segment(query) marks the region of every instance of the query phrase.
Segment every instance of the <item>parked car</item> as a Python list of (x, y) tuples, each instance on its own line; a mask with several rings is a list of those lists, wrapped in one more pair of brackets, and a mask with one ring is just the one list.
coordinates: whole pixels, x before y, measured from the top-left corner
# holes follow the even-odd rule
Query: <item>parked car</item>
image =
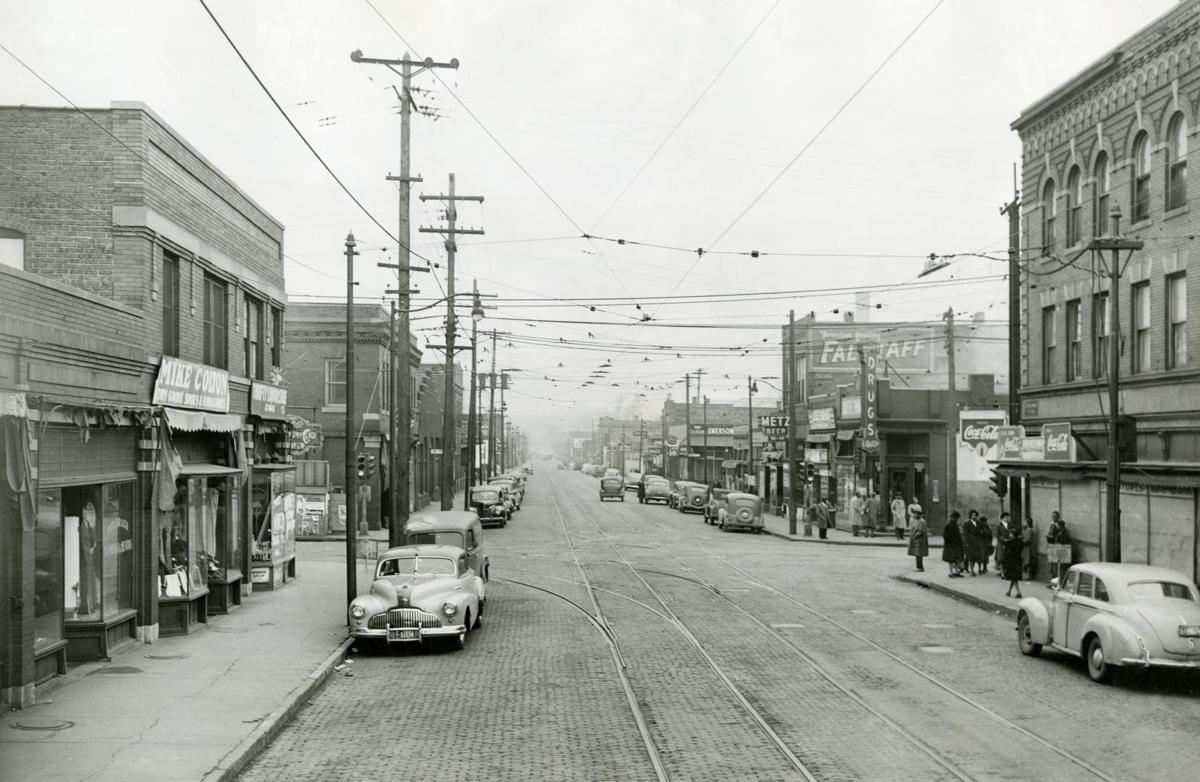
[(642, 473), (638, 471), (629, 471), (625, 477), (625, 486), (627, 491), (637, 491), (638, 485), (642, 480)]
[(1034, 597), (1019, 601), (1017, 623), (1018, 648), (1024, 655), (1036, 656), (1046, 647), (1083, 659), (1090, 677), (1099, 683), (1110, 680), (1118, 668), (1168, 668), (1200, 670), (1200, 593), (1194, 583), (1181, 573), (1164, 568), (1124, 563), (1084, 563), (1071, 566), (1061, 583), (1052, 580), (1053, 595), (1049, 603)]
[(761, 534), (763, 530), (763, 509), (762, 498), (753, 494), (737, 492), (731, 492), (725, 498), (725, 511), (719, 527), (723, 530), (735, 530), (742, 529)]
[(694, 512), (704, 514), (705, 510), (705, 504), (707, 500), (708, 489), (705, 485), (696, 483), (688, 483), (684, 488), (678, 507), (681, 513)]
[(486, 598), (483, 578), (467, 564), (467, 551), (457, 546), (432, 544), (396, 547), (385, 551), (377, 560), (373, 581), (368, 592), (355, 598), (348, 608), (350, 634), (360, 641), (373, 641), (385, 643), (422, 643), (434, 639), (448, 639), (459, 649), (464, 647), (469, 629), (479, 626)]
[(668, 504), (672, 508), (678, 508), (680, 504), (680, 500), (685, 488), (690, 482), (682, 479), (671, 482), (671, 487)]
[(602, 475), (602, 477), (613, 476), (620, 477), (621, 475), (619, 468), (604, 468)]
[(717, 524), (723, 522), (722, 516), (722, 512), (726, 510), (726, 501), (729, 494), (731, 494), (731, 490), (722, 488), (714, 488), (709, 495), (704, 506), (704, 520), (706, 524)]
[[(467, 565), (487, 582), (490, 578), (490, 560), (483, 543), (482, 520), (474, 511), (429, 511), (412, 514), (405, 527), (405, 545), (450, 545), (460, 547), (467, 553)], [(480, 487), (486, 490), (491, 487)]]
[(658, 502), (665, 504), (669, 504), (670, 500), (670, 486), (669, 481), (660, 476), (646, 476), (645, 503)]
[(470, 489), (470, 504), (482, 523), (488, 525), (497, 525), (504, 527), (511, 518), (512, 514), (508, 504), (504, 502), (500, 487), (493, 484), (475, 486)]
[(500, 476), (489, 479), (488, 485), (503, 487), (512, 504), (513, 510), (519, 510), (522, 503), (522, 498), (521, 493), (516, 484), (511, 478)]
[(624, 482), (619, 476), (605, 476), (600, 479), (599, 497), (602, 502), (607, 498), (617, 497), (620, 501), (624, 502)]

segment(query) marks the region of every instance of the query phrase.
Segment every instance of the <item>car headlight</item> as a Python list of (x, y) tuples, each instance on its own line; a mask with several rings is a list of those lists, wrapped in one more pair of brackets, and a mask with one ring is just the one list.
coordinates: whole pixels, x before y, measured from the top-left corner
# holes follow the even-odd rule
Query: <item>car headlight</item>
[(456, 604), (452, 602), (445, 602), (442, 607), (443, 613), (448, 617), (454, 616), (457, 612), (458, 608)]
[(366, 612), (365, 607), (355, 604), (350, 607), (350, 614), (353, 619), (360, 620), (365, 616)]

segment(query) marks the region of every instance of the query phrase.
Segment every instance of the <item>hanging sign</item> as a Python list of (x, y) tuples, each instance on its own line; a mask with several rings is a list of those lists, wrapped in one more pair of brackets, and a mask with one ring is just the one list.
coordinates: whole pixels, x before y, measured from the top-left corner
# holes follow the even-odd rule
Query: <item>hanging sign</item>
[(863, 360), (864, 364), (862, 375), (861, 404), (861, 426), (863, 434), (860, 444), (861, 450), (872, 453), (878, 451), (880, 444), (877, 423), (877, 369), (878, 357), (876, 351), (865, 351)]
[(1069, 421), (1060, 423), (1047, 423), (1042, 426), (1042, 436), (1044, 460), (1050, 462), (1075, 462), (1075, 442), (1071, 432), (1071, 425)]
[(264, 418), (277, 419), (286, 419), (287, 395), (287, 389), (274, 385), (257, 381), (251, 381), (250, 410), (251, 414)]
[(152, 402), (156, 405), (229, 413), (230, 401), (228, 372), (214, 367), (199, 364), (168, 356), (163, 356), (155, 383)]
[(833, 407), (821, 407), (808, 409), (809, 426), (809, 430), (813, 432), (820, 431), (828, 431), (837, 429), (835, 411)]

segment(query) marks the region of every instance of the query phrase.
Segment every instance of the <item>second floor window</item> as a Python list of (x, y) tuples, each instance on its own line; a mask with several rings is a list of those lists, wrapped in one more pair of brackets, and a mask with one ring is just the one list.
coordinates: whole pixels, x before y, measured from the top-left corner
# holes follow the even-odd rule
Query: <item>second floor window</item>
[(1066, 373), (1066, 381), (1079, 380), (1082, 376), (1082, 349), (1081, 304), (1080, 300), (1074, 300), (1066, 303), (1066, 336), (1067, 340)]
[(1067, 182), (1066, 245), (1070, 247), (1079, 244), (1081, 237), (1082, 193), (1082, 179), (1079, 167), (1074, 165), (1069, 173)]
[(1133, 373), (1144, 372), (1150, 369), (1151, 363), (1150, 338), (1150, 293), (1149, 282), (1140, 282), (1131, 286), (1131, 304), (1132, 336), (1133, 340), (1131, 362), (1131, 368)]
[(1054, 364), (1056, 344), (1056, 308), (1052, 306), (1042, 309), (1042, 383), (1047, 384), (1054, 382)]
[(227, 349), (228, 307), (225, 282), (206, 274), (204, 282), (204, 351), (203, 360), (205, 364), (227, 370)]
[(1109, 323), (1109, 294), (1105, 292), (1093, 295), (1092, 329), (1093, 339), (1092, 343), (1093, 377), (1100, 377), (1106, 376), (1108, 371), (1109, 345), (1110, 334)]
[(180, 259), (172, 253), (163, 252), (161, 281), (162, 327), (162, 351), (163, 355), (178, 357), (180, 344), (179, 335), (180, 275)]
[(1095, 164), (1094, 175), (1093, 214), (1093, 236), (1101, 236), (1108, 230), (1110, 202), (1110, 188), (1111, 184), (1109, 160), (1106, 153), (1102, 152), (1098, 156)]
[(1149, 135), (1143, 130), (1136, 137), (1133, 149), (1133, 169), (1131, 222), (1136, 223), (1149, 219), (1150, 201), (1150, 174), (1151, 168)]
[(1187, 341), (1187, 305), (1186, 272), (1166, 278), (1167, 310), (1167, 367), (1171, 369), (1185, 366), (1188, 360)]
[(245, 341), (245, 377), (260, 380), (264, 380), (264, 361), (263, 344), (264, 340), (262, 311), (263, 307), (262, 303), (247, 295), (244, 306), (246, 334)]
[(1187, 167), (1187, 123), (1183, 113), (1176, 113), (1168, 127), (1167, 144), (1167, 180), (1166, 209), (1176, 209), (1186, 205), (1187, 199), (1186, 177)]
[(1042, 226), (1043, 242), (1043, 255), (1053, 254), (1055, 241), (1055, 224), (1057, 209), (1057, 197), (1055, 182), (1051, 179), (1046, 182), (1043, 192), (1043, 222)]
[(325, 359), (325, 405), (346, 405), (346, 365), (344, 359)]
[(271, 361), (273, 367), (282, 367), (283, 320), (283, 314), (282, 310), (276, 308), (272, 308), (271, 313), (271, 332), (272, 336), (271, 351)]

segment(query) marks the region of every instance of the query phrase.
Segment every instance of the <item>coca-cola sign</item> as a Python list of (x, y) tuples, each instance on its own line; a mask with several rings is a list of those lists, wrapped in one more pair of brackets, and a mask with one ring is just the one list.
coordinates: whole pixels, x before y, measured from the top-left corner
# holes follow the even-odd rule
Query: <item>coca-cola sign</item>
[(984, 457), (997, 443), (1000, 438), (1001, 428), (1007, 424), (1006, 412), (999, 410), (965, 411), (960, 414), (960, 440)]
[(1068, 421), (1063, 423), (1043, 424), (1042, 429), (1042, 437), (1045, 461), (1062, 462), (1075, 462), (1075, 442), (1071, 432), (1071, 425)]

